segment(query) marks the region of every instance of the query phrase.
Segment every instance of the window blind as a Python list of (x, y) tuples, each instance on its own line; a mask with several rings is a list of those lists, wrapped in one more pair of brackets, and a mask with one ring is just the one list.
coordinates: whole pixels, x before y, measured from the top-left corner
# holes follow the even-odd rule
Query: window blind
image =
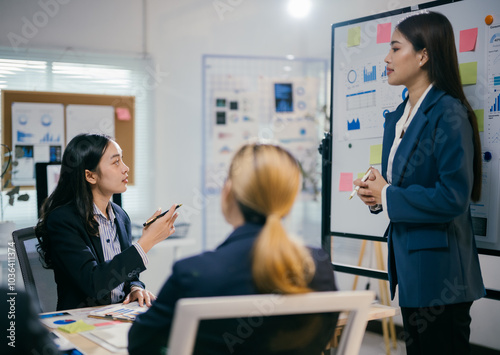
[[(86, 53), (67, 50), (62, 53), (55, 51), (29, 50), (29, 52), (18, 53), (9, 48), (0, 48), (0, 90), (13, 90), (59, 92), (113, 95), (135, 96), (135, 185), (129, 187), (122, 197), (123, 206), (133, 221), (141, 222), (145, 218), (149, 217), (148, 211), (152, 211), (153, 187), (151, 168), (153, 160), (153, 103), (155, 84), (155, 68), (150, 58)], [(30, 197), (29, 201), (15, 201), (14, 206), (8, 206), (8, 199), (2, 192), (3, 219), (16, 222), (16, 229), (34, 225), (37, 220), (36, 190), (27, 190)]]

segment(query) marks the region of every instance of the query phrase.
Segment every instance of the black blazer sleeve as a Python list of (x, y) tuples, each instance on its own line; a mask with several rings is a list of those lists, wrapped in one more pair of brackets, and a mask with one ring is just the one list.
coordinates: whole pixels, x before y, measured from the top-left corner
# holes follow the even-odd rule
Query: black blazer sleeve
[[(141, 271), (145, 270), (145, 266), (140, 255), (135, 247), (131, 245), (131, 237), (126, 228), (118, 228), (122, 252), (109, 261), (104, 260), (100, 237), (88, 236), (83, 223), (72, 206), (62, 206), (51, 213), (47, 220), (47, 229), (50, 240), (50, 244), (56, 280), (58, 287), (58, 309), (64, 309), (106, 304), (110, 303), (110, 291), (123, 282), (138, 282), (138, 276)], [(118, 210), (117, 218), (129, 220), (124, 212)]]

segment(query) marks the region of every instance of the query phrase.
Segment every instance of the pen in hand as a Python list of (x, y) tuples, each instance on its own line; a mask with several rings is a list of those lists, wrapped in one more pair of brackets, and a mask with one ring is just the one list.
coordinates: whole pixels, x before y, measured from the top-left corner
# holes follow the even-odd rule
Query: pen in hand
[[(365, 182), (368, 178), (370, 176), (371, 170), (373, 167), (371, 165), (370, 167), (365, 174), (361, 179), (362, 182)], [(351, 194), (349, 198), (349, 200), (357, 193), (360, 187), (359, 185), (355, 187)]]
[[(167, 210), (155, 217), (153, 217), (148, 220), (144, 223), (143, 222), (143, 227), (147, 227), (148, 226), (154, 222), (159, 218), (163, 217), (165, 214), (169, 212), (169, 210)], [(175, 210), (182, 206), (182, 204), (178, 204), (177, 206), (176, 204)]]

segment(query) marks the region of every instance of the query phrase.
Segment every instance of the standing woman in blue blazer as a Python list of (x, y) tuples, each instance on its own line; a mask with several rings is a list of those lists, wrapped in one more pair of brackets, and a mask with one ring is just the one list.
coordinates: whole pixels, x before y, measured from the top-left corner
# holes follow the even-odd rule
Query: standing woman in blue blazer
[(409, 96), (395, 111), (386, 115), (382, 156), (382, 174), (374, 168), (366, 184), (356, 179), (353, 184), (361, 186), (358, 196), (375, 214), (382, 211), (388, 215), (390, 222), (387, 232), (388, 242), (388, 269), (392, 298), (399, 284), (399, 301), (402, 312), (408, 354), (470, 354), (469, 340), (470, 330), (470, 308), (473, 301), (485, 295), (473, 231), (469, 203), (480, 199), (481, 185), (481, 150), (476, 116), (466, 99), (461, 85), (453, 29), (447, 18), (439, 13), (425, 12), (407, 17), (397, 25), (392, 36), (390, 52), (385, 59), (389, 84), (406, 86)]
[[(39, 250), (47, 266), (54, 269), (58, 297), (57, 310), (76, 308), (121, 302), (126, 303), (137, 300), (141, 306), (145, 303), (148, 307), (156, 297), (145, 289), (138, 276), (146, 267), (148, 260), (146, 253), (156, 244), (171, 235), (175, 231), (173, 224), (177, 216), (174, 205), (166, 215), (144, 229), (141, 238), (132, 245), (131, 222), (127, 214), (117, 205), (110, 201), (113, 194), (126, 192), (129, 168), (124, 164), (121, 147), (108, 136), (93, 134), (81, 134), (72, 139), (67, 146), (63, 155), (59, 182), (56, 188), (43, 205), (36, 231), (40, 244)], [(157, 210), (154, 217), (162, 211)]]
[[(300, 188), (300, 167), (294, 157), (284, 149), (270, 144), (247, 144), (236, 153), (232, 161), (221, 195), (222, 212), (226, 220), (234, 229), (224, 242), (214, 250), (179, 261), (174, 264), (172, 273), (150, 309), (137, 317), (129, 332), (129, 354), (163, 354), (167, 346), (176, 304), (180, 298), (244, 295), (267, 293), (282, 294), (296, 294), (314, 291), (332, 291), (336, 289), (330, 258), (323, 250), (306, 247), (288, 235), (281, 221), (291, 210)], [(200, 323), (193, 355), (252, 354), (309, 355), (322, 354), (335, 328), (337, 315), (326, 314), (318, 318), (289, 318), (284, 322), (281, 318), (263, 320), (258, 310), (253, 318), (206, 320)]]

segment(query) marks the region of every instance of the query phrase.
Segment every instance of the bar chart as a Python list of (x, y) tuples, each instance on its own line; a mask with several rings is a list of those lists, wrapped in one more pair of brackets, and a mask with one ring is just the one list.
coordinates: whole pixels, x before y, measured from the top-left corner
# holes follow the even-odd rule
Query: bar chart
[[(496, 89), (495, 91), (496, 97), (494, 98), (494, 102), (492, 106), (490, 108), (490, 112), (500, 112), (500, 94)], [(499, 78), (500, 80), (500, 77)]]
[(365, 66), (363, 72), (364, 78), (364, 82), (376, 81), (376, 65), (372, 65), (370, 72)]

